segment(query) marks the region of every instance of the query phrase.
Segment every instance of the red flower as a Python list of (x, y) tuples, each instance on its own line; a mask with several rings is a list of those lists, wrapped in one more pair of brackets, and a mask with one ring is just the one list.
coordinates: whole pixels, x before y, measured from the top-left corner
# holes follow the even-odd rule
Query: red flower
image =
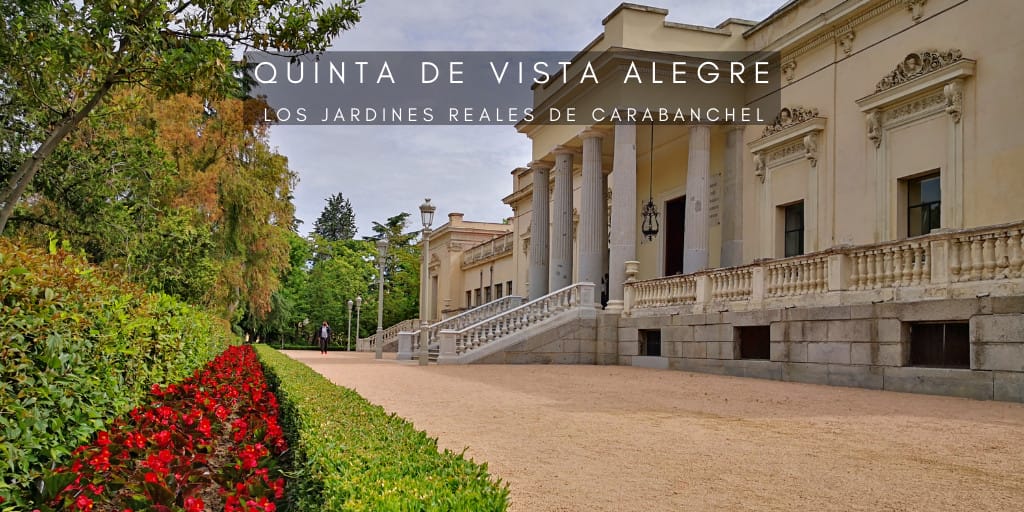
[(184, 507), (186, 512), (202, 512), (204, 509), (204, 502), (199, 498), (191, 497), (187, 497), (184, 502)]
[(158, 475), (152, 472), (147, 472), (144, 477), (145, 482), (153, 484), (157, 484), (160, 483), (160, 479), (159, 479)]
[(105, 431), (100, 431), (97, 435), (96, 445), (101, 446), (108, 446), (110, 443), (109, 434)]
[(93, 502), (88, 496), (81, 495), (74, 501), (74, 509), (76, 510), (91, 511), (93, 507)]

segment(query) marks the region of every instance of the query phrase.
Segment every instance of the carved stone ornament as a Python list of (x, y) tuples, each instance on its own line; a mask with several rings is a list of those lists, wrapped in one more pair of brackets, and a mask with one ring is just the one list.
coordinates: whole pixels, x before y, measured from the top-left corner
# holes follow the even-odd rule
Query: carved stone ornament
[(837, 41), (839, 46), (845, 55), (850, 55), (853, 49), (852, 45), (855, 38), (855, 32), (851, 30), (839, 36)]
[(923, 15), (923, 7), (927, 0), (907, 0), (907, 8), (911, 15), (913, 22), (919, 22)]
[(940, 52), (936, 50), (926, 50), (908, 54), (896, 68), (876, 84), (875, 93), (882, 92), (939, 69), (950, 65), (962, 59), (962, 52), (956, 48), (945, 52)]
[(945, 112), (950, 115), (954, 123), (960, 123), (963, 107), (963, 88), (961, 80), (957, 80), (944, 85), (943, 93), (945, 100)]
[(795, 72), (797, 65), (796, 60), (791, 60), (782, 64), (781, 69), (783, 75), (787, 82), (791, 82), (795, 77)]
[(816, 167), (818, 159), (818, 132), (812, 132), (804, 137), (803, 142), (805, 150), (805, 156), (810, 163), (811, 167)]
[(754, 154), (755, 176), (759, 179), (762, 184), (765, 180), (767, 163), (764, 154), (759, 152)]
[(793, 107), (783, 107), (772, 123), (765, 127), (762, 136), (765, 137), (781, 131), (789, 127), (805, 122), (818, 116), (818, 110), (815, 108)]
[(881, 143), (882, 121), (882, 112), (877, 110), (866, 114), (866, 118), (868, 133), (868, 138), (872, 141), (876, 148), (879, 148)]

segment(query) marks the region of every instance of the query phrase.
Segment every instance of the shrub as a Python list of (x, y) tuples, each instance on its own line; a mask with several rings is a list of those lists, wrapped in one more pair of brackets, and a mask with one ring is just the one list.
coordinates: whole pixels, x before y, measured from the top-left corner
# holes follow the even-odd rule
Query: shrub
[(306, 366), (262, 344), (256, 347), (269, 383), (276, 390), (280, 405), (281, 423), (292, 450), (292, 465), (286, 495), (287, 503), (297, 511), (344, 510), (360, 511), (419, 510), (452, 511), (501, 511), (507, 508), (508, 487), (489, 477), (486, 464), (477, 464), (460, 454), (445, 450), (439, 453), (436, 440), (417, 430), (408, 422), (368, 402), (353, 391), (333, 384)]
[(179, 382), (235, 340), (225, 323), (165, 295), (147, 294), (91, 266), (80, 257), (53, 248), (49, 251), (19, 246), (15, 241), (0, 238), (0, 368), (0, 455), (0, 497), (9, 505), (27, 505), (31, 484), (38, 484), (44, 471), (66, 462), (72, 448), (85, 442), (112, 419), (134, 407), (146, 394), (149, 384)]

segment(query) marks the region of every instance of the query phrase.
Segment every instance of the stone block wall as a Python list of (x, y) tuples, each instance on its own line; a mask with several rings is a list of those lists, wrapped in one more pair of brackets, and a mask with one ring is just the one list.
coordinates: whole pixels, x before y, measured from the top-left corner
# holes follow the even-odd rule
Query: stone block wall
[[(618, 321), (618, 364), (660, 367), (639, 355), (639, 330), (660, 329), (662, 342), (660, 366), (680, 370), (820, 384), (1012, 401), (1024, 401), (1024, 297), (932, 300), (909, 303), (881, 303), (872, 305), (816, 307), (699, 314), (674, 314), (670, 312), (649, 316), (624, 317)], [(910, 328), (913, 322), (969, 322), (971, 369), (956, 369), (910, 366)], [(741, 359), (739, 327), (768, 326), (770, 330), (770, 358), (766, 360)]]

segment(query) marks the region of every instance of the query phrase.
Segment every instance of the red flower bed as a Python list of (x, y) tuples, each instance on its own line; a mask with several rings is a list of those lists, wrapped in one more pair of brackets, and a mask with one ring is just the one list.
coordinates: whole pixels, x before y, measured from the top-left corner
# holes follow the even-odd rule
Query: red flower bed
[(128, 417), (116, 420), (108, 431), (99, 432), (93, 445), (77, 447), (71, 466), (58, 469), (46, 482), (53, 489), (63, 489), (44, 507), (57, 510), (110, 511), (152, 510), (197, 512), (202, 510), (249, 511), (275, 511), (275, 503), (284, 493), (284, 481), (275, 465), (275, 456), (285, 452), (287, 445), (277, 421), (278, 405), (275, 395), (269, 391), (254, 350), (248, 346), (230, 347), (204, 368), (180, 384), (151, 388), (152, 403), (130, 411)]

